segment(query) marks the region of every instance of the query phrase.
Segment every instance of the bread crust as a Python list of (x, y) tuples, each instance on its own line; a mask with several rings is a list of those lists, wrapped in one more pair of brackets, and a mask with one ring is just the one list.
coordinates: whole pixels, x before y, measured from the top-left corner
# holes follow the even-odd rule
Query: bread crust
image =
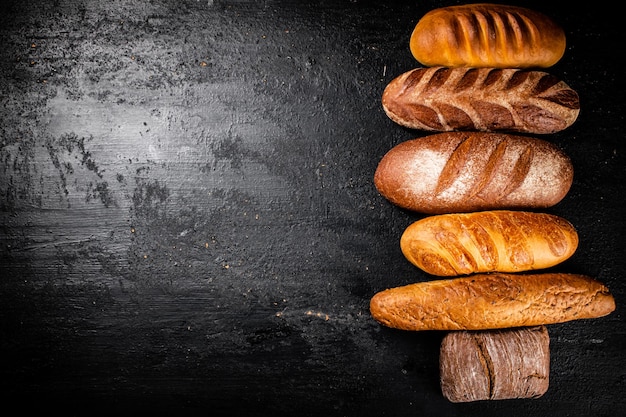
[(542, 13), (522, 7), (482, 3), (439, 8), (429, 11), (417, 23), (410, 37), (410, 49), (415, 59), (426, 66), (517, 68), (547, 68), (557, 63), (565, 53), (566, 45), (565, 31), (552, 19)]
[(512, 69), (431, 67), (413, 69), (398, 76), (387, 85), (382, 96), (382, 106), (388, 117), (398, 124), (408, 128), (429, 131), (449, 131), (462, 130), (543, 134), (551, 134), (567, 129), (577, 120), (580, 110), (580, 101), (578, 93), (563, 81), (545, 71)]
[(549, 268), (561, 263), (573, 255), (577, 248), (579, 240), (577, 232), (571, 223), (556, 215), (535, 212), (504, 210), (493, 210), (480, 212), (443, 214), (424, 218), (413, 223), (406, 228), (400, 239), (400, 247), (407, 260), (427, 273), (438, 276), (455, 276), (489, 272), (521, 272)]
[(549, 346), (550, 339), (546, 325), (520, 328), (478, 331), (456, 331), (447, 333), (441, 343), (439, 364), (441, 389), (445, 398), (452, 402), (467, 402), (483, 400), (528, 399), (541, 397), (549, 388), (550, 356)]
[(382, 158), (374, 174), (374, 184), (380, 194), (397, 206), (420, 213), (438, 214), (498, 209), (541, 209), (553, 206), (562, 200), (570, 190), (574, 176), (574, 169), (570, 158), (554, 144), (543, 140), (524, 136), (499, 133), (469, 132), (446, 132), (406, 141), (395, 146)]
[(375, 320), (388, 327), (411, 331), (436, 330), (484, 330), (544, 325), (605, 316), (615, 310), (615, 300), (605, 285), (587, 276), (575, 274), (558, 273), (520, 274), (493, 273), (415, 283), (378, 292), (370, 299), (370, 311)]

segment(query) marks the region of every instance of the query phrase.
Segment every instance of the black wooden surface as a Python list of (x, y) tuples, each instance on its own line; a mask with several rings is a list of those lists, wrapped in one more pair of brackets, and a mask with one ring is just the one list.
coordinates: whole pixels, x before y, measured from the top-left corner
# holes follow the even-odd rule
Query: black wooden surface
[(424, 134), (395, 126), (383, 113), (379, 97), (390, 79), (418, 65), (408, 51), (408, 39), (417, 20), (430, 9), (455, 2), (175, 0), (131, 1), (75, 0), (47, 1), (5, 1), (0, 10), (0, 363), (3, 406), (38, 407), (78, 415), (118, 412), (187, 415), (404, 416), (592, 416), (624, 415), (626, 386), (624, 248), (625, 166), (623, 72), (619, 62), (624, 38), (618, 14), (599, 3), (510, 2), (528, 5), (553, 17), (565, 28), (569, 44), (563, 60), (549, 70), (580, 92), (582, 109), (575, 126), (546, 138), (561, 146), (572, 159), (577, 173), (569, 195), (549, 211), (569, 219), (579, 231), (580, 245), (573, 257), (555, 269), (591, 275), (607, 284), (616, 298), (617, 311), (604, 318), (548, 326), (551, 337), (550, 390), (540, 399), (451, 404), (441, 396), (438, 381), (438, 349), (442, 333), (407, 333), (380, 327), (368, 314), (369, 297), (385, 288), (430, 279), (405, 261), (397, 245), (404, 227), (421, 216), (393, 207), (376, 192), (372, 179), (378, 161), (395, 144)]

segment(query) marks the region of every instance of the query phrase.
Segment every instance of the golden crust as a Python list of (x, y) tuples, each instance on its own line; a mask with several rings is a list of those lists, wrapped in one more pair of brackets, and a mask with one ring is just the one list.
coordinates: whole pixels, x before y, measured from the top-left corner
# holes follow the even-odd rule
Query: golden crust
[(458, 66), (509, 68), (550, 67), (557, 63), (564, 55), (566, 44), (565, 32), (556, 22), (545, 15), (536, 11), (521, 7), (483, 3), (435, 8), (424, 15), (418, 22), (410, 38), (410, 49), (416, 60), (427, 66), (460, 67)]
[(370, 301), (370, 310), (374, 319), (386, 326), (403, 330), (486, 330), (560, 323), (573, 320), (595, 318), (607, 315), (615, 310), (615, 301), (608, 288), (600, 282), (584, 275), (560, 273), (526, 274), (514, 274), (495, 273), (491, 274), (477, 274), (473, 276), (422, 282), (384, 290), (374, 295)]
[(458, 213), (430, 216), (415, 222), (406, 228), (400, 240), (400, 247), (406, 259), (427, 273), (438, 276), (454, 276), (490, 272), (522, 272), (548, 268), (563, 262), (574, 254), (578, 245), (578, 235), (574, 227), (566, 220), (557, 216), (545, 213), (503, 210), (494, 210), (469, 213)]

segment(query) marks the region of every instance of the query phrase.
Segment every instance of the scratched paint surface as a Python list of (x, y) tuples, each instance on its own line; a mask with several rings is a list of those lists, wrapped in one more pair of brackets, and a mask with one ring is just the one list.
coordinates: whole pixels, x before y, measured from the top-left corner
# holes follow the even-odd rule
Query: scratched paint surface
[[(391, 78), (414, 65), (404, 42), (417, 16), (432, 7), (406, 2), (393, 6), (353, 2), (303, 4), (299, 2), (202, 1), (104, 2), (71, 0), (59, 2), (15, 2), (3, 7), (0, 100), (0, 240), (4, 390), (39, 397), (56, 404), (105, 402), (121, 408), (148, 406), (199, 409), (283, 412), (296, 408), (332, 415), (454, 410), (438, 393), (437, 365), (438, 334), (408, 335), (381, 329), (368, 315), (369, 296), (384, 288), (429, 278), (411, 268), (398, 250), (397, 239), (406, 225), (418, 216), (391, 207), (373, 188), (372, 176), (379, 158), (396, 143), (414, 134), (391, 124), (380, 108), (380, 93)], [(583, 254), (569, 263), (571, 269), (597, 275), (612, 284), (621, 258), (598, 259), (601, 247), (615, 245), (614, 232), (625, 228), (603, 223), (597, 213), (619, 214), (620, 202), (611, 202), (624, 176), (622, 148), (612, 142), (599, 145), (585, 135), (596, 130), (581, 121), (579, 150), (561, 135), (555, 138), (583, 169), (599, 167), (593, 175), (577, 181), (571, 199), (556, 209), (581, 228)], [(593, 333), (592, 324), (581, 337), (575, 324), (559, 328), (553, 345), (575, 350), (554, 366), (556, 378), (565, 386), (583, 372), (595, 375), (597, 363), (576, 354), (597, 347), (611, 353), (611, 336)], [(563, 392), (540, 406), (552, 412), (572, 400)], [(601, 146), (596, 161), (581, 157)], [(608, 379), (605, 384), (623, 381), (623, 372)], [(598, 181), (603, 181), (602, 200), (595, 194)], [(571, 74), (571, 86), (582, 80)], [(590, 111), (588, 121), (601, 116)]]

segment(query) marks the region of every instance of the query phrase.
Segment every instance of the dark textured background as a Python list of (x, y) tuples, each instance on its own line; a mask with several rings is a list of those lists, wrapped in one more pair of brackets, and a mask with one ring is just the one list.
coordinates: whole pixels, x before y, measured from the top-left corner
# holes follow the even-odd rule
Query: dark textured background
[(400, 128), (386, 117), (379, 102), (382, 91), (391, 78), (418, 65), (407, 48), (413, 25), (427, 10), (455, 2), (164, 0), (141, 0), (4, 1), (0, 16), (0, 392), (22, 409), (39, 406), (73, 415), (139, 410), (148, 414), (349, 416), (415, 415), (476, 416), (604, 416), (624, 414), (626, 385), (624, 249), (625, 167), (623, 73), (619, 60), (623, 28), (602, 3), (517, 2), (547, 13), (565, 28), (569, 44), (564, 58), (549, 70), (579, 92), (583, 109), (574, 127), (548, 137), (571, 157), (577, 173), (568, 197), (548, 211), (569, 219), (579, 231), (580, 246), (572, 258), (554, 269), (591, 275), (608, 285), (617, 300), (617, 310), (605, 318), (551, 325), (551, 386), (541, 399), (451, 404), (442, 397), (438, 383), (439, 332), (408, 333), (380, 327), (368, 314), (369, 297), (385, 288), (431, 279), (405, 261), (397, 245), (403, 229), (420, 216), (393, 207), (376, 192), (371, 178), (379, 160), (394, 144), (425, 134)]

